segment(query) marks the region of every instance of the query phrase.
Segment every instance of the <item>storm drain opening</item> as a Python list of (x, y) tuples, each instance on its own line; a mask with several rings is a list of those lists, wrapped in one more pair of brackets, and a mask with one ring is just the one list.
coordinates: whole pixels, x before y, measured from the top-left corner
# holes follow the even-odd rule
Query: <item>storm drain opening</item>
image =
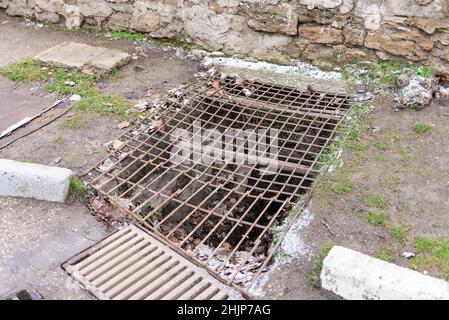
[(294, 205), (309, 195), (313, 182), (320, 174), (325, 163), (323, 159), (331, 144), (340, 138), (342, 126), (351, 108), (350, 96), (342, 94), (330, 94), (311, 90), (303, 91), (295, 88), (232, 77), (197, 81), (193, 84), (174, 91), (153, 116), (143, 121), (120, 138), (121, 146), (86, 175), (86, 179), (101, 197), (127, 211), (132, 218), (190, 257), (229, 284), (248, 287), (267, 266), (286, 231), (285, 225), (300, 213)]
[(172, 250), (140, 228), (130, 225), (102, 240), (90, 248), (77, 255), (62, 265), (64, 270), (83, 285), (83, 287), (100, 300), (213, 300), (243, 299), (238, 293), (230, 289), (183, 257)]

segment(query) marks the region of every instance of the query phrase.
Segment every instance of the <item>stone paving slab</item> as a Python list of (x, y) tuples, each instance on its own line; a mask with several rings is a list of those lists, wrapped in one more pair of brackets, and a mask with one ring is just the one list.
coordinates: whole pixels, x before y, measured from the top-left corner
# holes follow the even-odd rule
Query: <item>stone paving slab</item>
[(130, 59), (130, 54), (118, 50), (101, 47), (96, 47), (85, 44), (70, 42), (64, 42), (37, 55), (35, 58), (44, 63), (58, 65), (70, 68), (82, 69), (84, 68), (93, 67), (104, 72), (109, 72), (128, 63)]

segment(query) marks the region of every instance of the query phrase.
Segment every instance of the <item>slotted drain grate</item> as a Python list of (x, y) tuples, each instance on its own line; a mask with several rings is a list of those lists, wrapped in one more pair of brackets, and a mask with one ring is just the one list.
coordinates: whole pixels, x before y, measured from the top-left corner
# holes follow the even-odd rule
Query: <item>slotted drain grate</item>
[(131, 225), (103, 240), (89, 249), (73, 258), (64, 264), (63, 268), (97, 298), (107, 300), (111, 299), (118, 300), (157, 300), (161, 299), (166, 300), (222, 300), (239, 297), (232, 292), (217, 280), (145, 232), (136, 227)]
[(321, 172), (323, 155), (339, 135), (339, 129), (350, 108), (350, 99), (347, 95), (316, 92), (303, 92), (295, 88), (229, 77), (218, 80), (206, 80), (174, 92), (153, 118), (144, 121), (121, 137), (122, 146), (92, 170), (86, 177), (91, 186), (110, 202), (125, 209), (134, 219), (159, 235), (170, 245), (191, 257), (230, 284), (246, 286), (252, 283), (269, 262), (293, 218), (299, 213), (294, 204), (309, 195), (313, 182)]

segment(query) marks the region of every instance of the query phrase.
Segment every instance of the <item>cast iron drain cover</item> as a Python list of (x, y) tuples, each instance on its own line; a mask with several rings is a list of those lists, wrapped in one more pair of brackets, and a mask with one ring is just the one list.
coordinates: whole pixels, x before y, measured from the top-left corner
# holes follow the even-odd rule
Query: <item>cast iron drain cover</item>
[(164, 103), (147, 118), (121, 137), (117, 149), (88, 173), (86, 180), (102, 199), (126, 212), (128, 216), (156, 234), (173, 248), (195, 260), (229, 284), (236, 284), (240, 287), (248, 287), (266, 267), (286, 232), (308, 197), (314, 181), (323, 171), (324, 159), (330, 145), (342, 136), (341, 124), (345, 122), (351, 107), (350, 97), (342, 94), (331, 94), (315, 91), (301, 91), (295, 88), (229, 77), (218, 79), (206, 79), (173, 91)]
[(131, 225), (106, 238), (90, 248), (71, 259), (62, 266), (64, 270), (83, 285), (86, 289), (99, 299), (106, 300), (154, 300), (158, 299), (169, 300), (220, 300), (241, 298), (238, 294), (215, 279), (209, 274), (175, 252), (147, 233), (135, 226)]

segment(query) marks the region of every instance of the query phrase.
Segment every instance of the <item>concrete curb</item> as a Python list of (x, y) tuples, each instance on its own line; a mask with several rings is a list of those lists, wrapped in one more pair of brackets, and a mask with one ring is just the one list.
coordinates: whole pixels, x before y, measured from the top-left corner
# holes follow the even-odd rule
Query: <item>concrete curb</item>
[(439, 279), (424, 275), (421, 273), (380, 260), (343, 247), (336, 246), (330, 252), (323, 262), (323, 267), (321, 275), (322, 288), (330, 291), (345, 299), (352, 300), (445, 300), (449, 299), (449, 282)]
[(70, 179), (73, 174), (71, 170), (62, 168), (45, 166), (43, 165), (26, 163), (3, 159), (0, 159), (0, 196), (6, 196), (30, 198), (55, 202), (65, 202), (67, 196), (69, 191)]

